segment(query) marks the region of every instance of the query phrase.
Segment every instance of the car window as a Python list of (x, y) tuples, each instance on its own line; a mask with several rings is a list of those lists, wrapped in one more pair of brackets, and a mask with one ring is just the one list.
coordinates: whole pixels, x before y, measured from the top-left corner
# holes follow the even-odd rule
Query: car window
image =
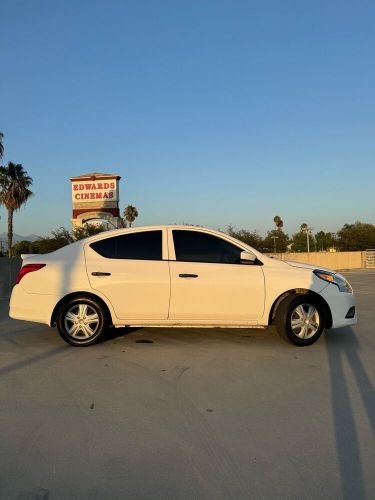
[(100, 240), (90, 244), (90, 247), (100, 255), (107, 258), (118, 259), (149, 260), (162, 260), (162, 231), (157, 230), (155, 231), (148, 231), (140, 232), (117, 236)]
[(181, 230), (173, 230), (173, 237), (176, 257), (176, 261), (195, 262), (224, 263), (231, 264), (240, 264), (240, 259), (241, 249), (218, 237), (208, 234), (195, 231)]

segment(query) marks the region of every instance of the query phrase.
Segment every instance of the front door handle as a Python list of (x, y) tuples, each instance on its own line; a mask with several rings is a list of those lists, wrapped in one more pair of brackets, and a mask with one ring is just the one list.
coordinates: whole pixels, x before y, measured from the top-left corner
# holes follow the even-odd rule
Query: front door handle
[(108, 272), (92, 272), (91, 274), (94, 276), (109, 276), (112, 274)]
[(196, 274), (190, 274), (183, 273), (179, 274), (179, 277), (184, 278), (196, 278), (199, 276)]

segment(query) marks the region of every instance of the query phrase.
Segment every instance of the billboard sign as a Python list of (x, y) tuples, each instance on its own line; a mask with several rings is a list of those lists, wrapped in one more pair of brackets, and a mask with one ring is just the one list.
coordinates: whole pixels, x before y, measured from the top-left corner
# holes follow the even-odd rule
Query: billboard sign
[(110, 179), (108, 180), (104, 180), (72, 181), (72, 199), (73, 203), (98, 202), (106, 202), (104, 201), (118, 202), (119, 200), (118, 179)]

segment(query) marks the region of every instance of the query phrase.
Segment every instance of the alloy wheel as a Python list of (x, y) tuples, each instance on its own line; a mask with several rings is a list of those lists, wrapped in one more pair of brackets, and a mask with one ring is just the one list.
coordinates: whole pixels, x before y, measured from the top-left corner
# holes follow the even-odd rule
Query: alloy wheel
[(320, 318), (319, 314), (317, 310), (312, 304), (302, 303), (296, 307), (292, 312), (291, 317), (291, 327), (293, 334), (302, 339), (309, 339), (315, 335), (319, 329), (320, 325)]
[(95, 335), (100, 325), (100, 319), (96, 310), (90, 305), (83, 303), (78, 303), (69, 308), (66, 313), (64, 319), (64, 324), (67, 334), (76, 339), (88, 339)]

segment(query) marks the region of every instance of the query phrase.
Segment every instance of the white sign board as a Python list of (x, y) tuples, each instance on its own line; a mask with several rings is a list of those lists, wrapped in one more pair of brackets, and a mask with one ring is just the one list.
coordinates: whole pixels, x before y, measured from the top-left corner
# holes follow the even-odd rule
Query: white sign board
[(110, 201), (115, 202), (119, 202), (118, 189), (118, 183), (117, 179), (108, 179), (110, 180), (78, 181), (72, 181), (72, 199), (73, 203)]

